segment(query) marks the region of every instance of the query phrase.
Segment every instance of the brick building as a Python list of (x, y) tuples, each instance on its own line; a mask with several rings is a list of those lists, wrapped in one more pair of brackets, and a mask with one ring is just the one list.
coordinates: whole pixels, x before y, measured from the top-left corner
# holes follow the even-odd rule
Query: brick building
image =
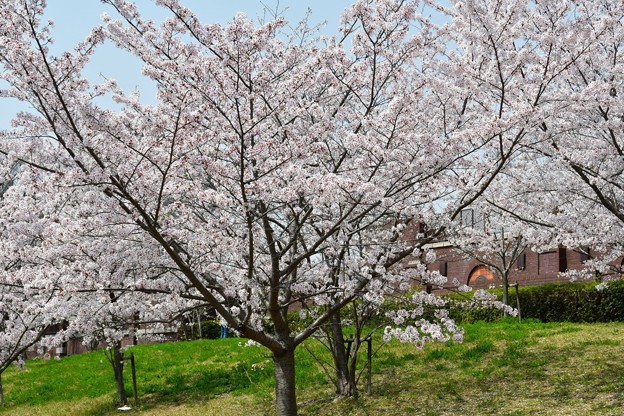
[[(524, 250), (512, 267), (509, 279), (510, 284), (517, 283), (521, 286), (538, 285), (549, 283), (556, 283), (569, 282), (567, 278), (561, 276), (561, 273), (570, 270), (578, 270), (583, 267), (583, 263), (588, 257), (586, 253), (560, 247), (556, 249), (543, 252), (537, 252), (530, 250)], [(470, 258), (446, 242), (437, 242), (427, 246), (436, 253), (437, 261), (429, 265), (429, 270), (438, 271), (443, 275), (448, 277), (450, 282), (456, 279), (462, 284), (470, 286), (475, 289), (498, 286), (502, 283), (490, 269), (478, 261)]]
[[(562, 247), (539, 252), (528, 249), (524, 249), (513, 264), (509, 278), (509, 284), (517, 283), (521, 286), (528, 286), (552, 283), (564, 283), (570, 280), (560, 274), (567, 271), (583, 269), (584, 262), (594, 255), (600, 256), (587, 247), (582, 250), (573, 250)], [(443, 276), (448, 277), (448, 281), (453, 282), (455, 278), (462, 284), (466, 284), (474, 289), (487, 288), (501, 285), (500, 279), (485, 265), (452, 246), (448, 241), (442, 241), (438, 240), (425, 245), (425, 249), (433, 250), (436, 255), (436, 261), (428, 266), (428, 270), (440, 272)], [(426, 234), (425, 225), (419, 224), (415, 227), (410, 227), (404, 234), (405, 239), (416, 240), (418, 233)], [(418, 263), (420, 259), (408, 259), (402, 263), (402, 267), (409, 267)], [(478, 221), (472, 221), (466, 226), (473, 227), (483, 227), (482, 219)], [(461, 222), (465, 220), (462, 215)], [(620, 262), (624, 265), (624, 259)], [(470, 219), (474, 218), (471, 213)]]

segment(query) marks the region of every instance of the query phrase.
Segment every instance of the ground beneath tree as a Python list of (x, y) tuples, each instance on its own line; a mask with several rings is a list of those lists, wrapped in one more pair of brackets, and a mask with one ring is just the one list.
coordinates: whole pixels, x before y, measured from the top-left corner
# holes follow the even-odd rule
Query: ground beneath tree
[[(301, 415), (318, 416), (341, 415), (516, 415), (622, 415), (624, 396), (624, 323), (601, 324), (481, 323), (467, 326), (464, 344), (431, 345), (422, 350), (394, 342), (382, 348), (374, 358), (373, 396), (363, 395), (357, 399), (334, 400), (331, 388), (317, 363), (302, 349), (297, 356), (299, 366), (298, 383)], [(250, 416), (272, 414), (272, 369), (264, 350), (255, 347), (241, 348), (237, 339), (186, 342), (135, 347), (141, 404), (138, 408), (123, 413), (160, 416), (181, 415), (233, 415)], [(59, 362), (38, 360), (29, 362), (25, 370), (10, 369), (5, 376), (5, 385), (9, 406), (0, 411), (0, 416), (51, 415), (119, 415), (113, 403), (115, 395), (112, 373), (104, 363), (100, 363), (101, 352), (65, 358)]]

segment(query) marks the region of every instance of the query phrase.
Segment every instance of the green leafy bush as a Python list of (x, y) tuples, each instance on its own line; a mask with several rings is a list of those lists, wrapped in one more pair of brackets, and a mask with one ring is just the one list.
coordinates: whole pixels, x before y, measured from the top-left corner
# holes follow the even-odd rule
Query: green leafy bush
[[(607, 287), (601, 290), (596, 289), (596, 283), (578, 283), (552, 284), (519, 288), (519, 293), (521, 314), (523, 318), (539, 319), (543, 322), (601, 322), (624, 321), (624, 281), (613, 281)], [(501, 312), (494, 308), (485, 308), (475, 309), (459, 306), (461, 298), (456, 294), (449, 294), (451, 315), (457, 322), (468, 323), (479, 321), (498, 321), (501, 317)], [(513, 307), (517, 306), (517, 297), (514, 289), (510, 288), (509, 295), (509, 305)], [(497, 296), (498, 300), (502, 300), (502, 290), (497, 289), (492, 291)]]
[[(601, 290), (596, 290), (596, 283), (583, 283), (555, 284), (533, 287), (521, 288), (519, 293), (522, 316), (539, 319), (545, 322), (601, 322), (624, 321), (624, 281), (613, 281), (607, 287)], [(510, 296), (510, 304), (515, 305), (517, 299), (514, 292)]]

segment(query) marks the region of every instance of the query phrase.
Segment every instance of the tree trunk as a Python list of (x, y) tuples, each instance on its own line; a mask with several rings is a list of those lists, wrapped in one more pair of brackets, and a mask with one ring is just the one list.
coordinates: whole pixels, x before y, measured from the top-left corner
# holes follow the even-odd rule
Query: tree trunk
[(361, 345), (359, 337), (359, 331), (358, 331), (355, 338), (351, 349), (349, 358), (348, 375), (348, 380), (347, 389), (344, 396), (349, 397), (355, 397), (358, 395), (357, 382), (357, 355)]
[[(502, 301), (503, 305), (508, 305), (509, 303), (509, 299), (508, 301), (509, 296), (508, 291), (509, 293), (509, 283), (508, 274), (504, 274), (502, 280), (503, 293), (503, 297)], [(503, 316), (507, 316), (507, 313), (505, 309), (503, 312)]]
[(508, 290), (509, 286), (508, 281), (508, 276), (503, 276), (502, 282), (503, 292), (503, 300), (502, 300), (504, 305), (508, 305)]
[(118, 405), (122, 406), (127, 404), (127, 399), (123, 375), (124, 365), (123, 358), (123, 354), (121, 350), (121, 342), (115, 342), (113, 347), (112, 362), (117, 389), (117, 401)]
[[(347, 348), (345, 341), (341, 323), (341, 317), (339, 312), (332, 316), (331, 321), (332, 326), (330, 339), (332, 355), (336, 377), (336, 394), (341, 397), (354, 397), (357, 393), (357, 387), (355, 381), (355, 373), (350, 372), (349, 357), (354, 361), (356, 356), (350, 348)], [(348, 346), (355, 348), (358, 343), (349, 343)]]
[(3, 407), (5, 406), (5, 400), (3, 391), (2, 376), (2, 372), (0, 372), (0, 406)]
[(197, 311), (197, 315), (198, 333), (198, 338), (201, 339), (203, 338), (202, 333), (202, 326), (201, 315), (199, 311)]
[(295, 361), (294, 348), (290, 348), (279, 354), (273, 354), (273, 359), (275, 367), (275, 387), (277, 416), (297, 416), (297, 410), (295, 380)]

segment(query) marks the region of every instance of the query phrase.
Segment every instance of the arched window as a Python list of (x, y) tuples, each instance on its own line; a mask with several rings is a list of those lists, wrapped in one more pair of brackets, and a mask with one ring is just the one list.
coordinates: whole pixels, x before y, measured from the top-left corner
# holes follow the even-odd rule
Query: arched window
[(499, 281), (488, 267), (484, 265), (479, 265), (474, 268), (470, 273), (467, 284), (474, 289), (486, 289), (493, 285), (498, 285)]

